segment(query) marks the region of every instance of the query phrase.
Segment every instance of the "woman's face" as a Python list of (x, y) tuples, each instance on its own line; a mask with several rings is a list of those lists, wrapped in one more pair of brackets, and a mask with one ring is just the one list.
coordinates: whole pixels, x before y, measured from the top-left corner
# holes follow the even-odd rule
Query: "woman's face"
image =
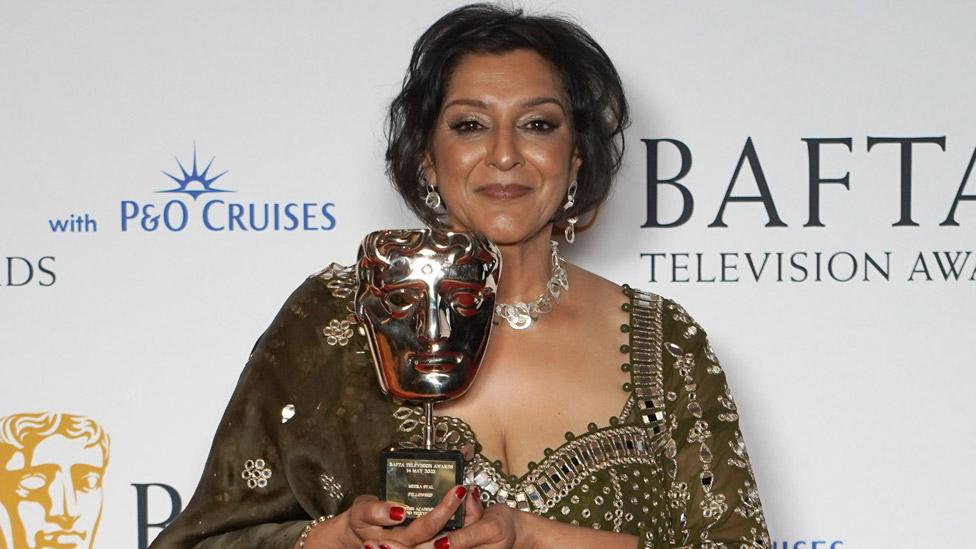
[(558, 76), (546, 60), (530, 49), (498, 54), (468, 54), (460, 59), (449, 81), (424, 167), (429, 181), (437, 188), (447, 209), (451, 228), (479, 231), (497, 244), (511, 244), (525, 241), (539, 232), (565, 202), (568, 183), (575, 179), (581, 160), (573, 144), (573, 131), (569, 103)]

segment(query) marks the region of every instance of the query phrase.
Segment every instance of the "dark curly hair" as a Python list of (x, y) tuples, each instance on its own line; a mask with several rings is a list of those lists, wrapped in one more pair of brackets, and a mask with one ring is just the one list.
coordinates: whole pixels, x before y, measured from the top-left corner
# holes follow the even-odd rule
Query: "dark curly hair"
[(550, 63), (559, 76), (569, 100), (574, 131), (574, 144), (580, 152), (582, 161), (577, 177), (578, 188), (574, 207), (568, 210), (559, 210), (552, 221), (556, 222), (588, 212), (599, 206), (608, 196), (613, 176), (619, 169), (624, 149), (623, 129), (629, 124), (628, 109), (620, 78), (611, 60), (597, 42), (577, 24), (559, 16), (525, 15), (522, 9), (479, 3), (458, 8), (438, 19), (415, 43), (409, 66), (400, 91), (390, 105), (387, 124), (387, 173), (393, 185), (409, 206), (422, 220), (432, 226), (440, 225), (436, 213), (424, 205), (425, 192), (419, 174), (442, 104), (447, 85), (454, 68), (463, 55), (473, 53), (504, 53), (519, 49), (533, 50)]

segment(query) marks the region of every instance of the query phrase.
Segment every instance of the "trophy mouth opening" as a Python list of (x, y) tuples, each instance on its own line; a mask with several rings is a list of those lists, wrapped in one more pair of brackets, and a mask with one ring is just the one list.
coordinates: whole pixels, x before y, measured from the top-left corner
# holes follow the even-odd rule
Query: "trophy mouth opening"
[(442, 351), (441, 352), (421, 353), (414, 353), (408, 359), (411, 366), (417, 371), (425, 374), (436, 373), (450, 373), (461, 365), (464, 359), (463, 354), (458, 352)]

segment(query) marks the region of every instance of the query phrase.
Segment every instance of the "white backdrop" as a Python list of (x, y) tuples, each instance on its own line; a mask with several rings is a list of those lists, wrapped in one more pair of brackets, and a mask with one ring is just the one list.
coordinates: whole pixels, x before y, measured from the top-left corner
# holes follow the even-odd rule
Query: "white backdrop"
[[(529, 7), (572, 14), (606, 48), (622, 74), (633, 114), (623, 170), (595, 228), (567, 247), (569, 259), (612, 280), (655, 291), (681, 302), (709, 332), (736, 399), (776, 548), (842, 541), (845, 548), (966, 546), (963, 532), (976, 483), (967, 470), (976, 456), (972, 425), (973, 340), (976, 203), (961, 199), (954, 215), (959, 226), (943, 226), (976, 145), (972, 65), (976, 8), (965, 2), (579, 2), (525, 4)], [(218, 421), (252, 344), (302, 278), (333, 261), (350, 262), (361, 235), (373, 229), (418, 224), (393, 195), (383, 175), (383, 116), (400, 83), (414, 39), (455, 2), (399, 3), (365, 2), (0, 2), (0, 414), (57, 410), (95, 418), (113, 438), (104, 487), (104, 512), (95, 547), (137, 547), (137, 484), (166, 484), (189, 500)], [(690, 220), (674, 228), (641, 228), (648, 216), (648, 152), (641, 139), (675, 139), (688, 146), (693, 162), (682, 182), (695, 198)], [(205, 197), (243, 204), (311, 204), (319, 230), (213, 231), (200, 222)], [(750, 137), (783, 227), (768, 227), (763, 203), (728, 202), (723, 227), (711, 227)], [(820, 185), (820, 227), (808, 227), (809, 159), (805, 138), (850, 138), (852, 146), (822, 145), (819, 172), (824, 179), (849, 175), (849, 187)], [(897, 144), (867, 145), (869, 137), (945, 137), (945, 147), (922, 143), (913, 148), (911, 214), (916, 226), (900, 226), (902, 167)], [(173, 199), (187, 205), (186, 228), (142, 230), (137, 216), (122, 231), (124, 202), (162, 206)], [(210, 176), (228, 170), (212, 187), (235, 192), (200, 197), (156, 192), (173, 188), (178, 160), (190, 171), (195, 143), (200, 171), (213, 158)], [(684, 205), (676, 187), (660, 186), (661, 221), (675, 220)], [(171, 505), (164, 489), (149, 489), (148, 522), (165, 520)], [(679, 172), (677, 149), (662, 143), (659, 170), (662, 180)], [(758, 194), (757, 178), (746, 164), (733, 187), (735, 197)], [(52, 222), (88, 215), (88, 231), (55, 232)], [(883, 265), (888, 251), (889, 277), (865, 267), (865, 253)], [(821, 253), (821, 280), (790, 265), (790, 258), (812, 270)], [(958, 280), (939, 269), (954, 257), (962, 270)], [(757, 282), (749, 264), (758, 270), (765, 252), (773, 254)], [(720, 253), (735, 265), (720, 282)], [(211, 222), (226, 225), (226, 210), (213, 209)], [(660, 253), (652, 283), (650, 253)], [(784, 273), (773, 270), (781, 251)], [(849, 282), (850, 256), (858, 269)], [(976, 195), (976, 180), (964, 192)]]

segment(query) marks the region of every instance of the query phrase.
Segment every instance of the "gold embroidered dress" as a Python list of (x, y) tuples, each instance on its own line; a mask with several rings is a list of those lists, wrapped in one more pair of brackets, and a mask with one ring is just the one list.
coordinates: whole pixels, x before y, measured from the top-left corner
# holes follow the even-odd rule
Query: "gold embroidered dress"
[[(465, 483), (479, 485), (485, 505), (504, 504), (569, 523), (639, 536), (639, 547), (771, 548), (754, 477), (738, 425), (738, 416), (721, 367), (702, 329), (679, 304), (659, 296), (625, 287), (620, 304), (629, 314), (629, 323), (622, 325), (621, 368), (631, 376), (623, 388), (630, 396), (618, 416), (591, 423), (585, 433), (568, 433), (561, 447), (546, 450), (521, 478), (502, 474), (499, 463), (482, 454), (475, 434), (461, 419), (438, 416), (436, 441), (443, 447), (474, 450), (465, 467)], [(393, 445), (418, 445), (422, 420), (421, 408), (396, 404), (380, 393), (366, 345), (349, 313), (356, 278), (351, 269), (334, 264), (308, 279), (292, 294), (256, 344), (220, 424), (198, 488), (185, 510), (153, 541), (152, 549), (250, 547), (291, 549), (310, 518), (343, 512), (358, 495), (378, 493), (378, 450)]]

